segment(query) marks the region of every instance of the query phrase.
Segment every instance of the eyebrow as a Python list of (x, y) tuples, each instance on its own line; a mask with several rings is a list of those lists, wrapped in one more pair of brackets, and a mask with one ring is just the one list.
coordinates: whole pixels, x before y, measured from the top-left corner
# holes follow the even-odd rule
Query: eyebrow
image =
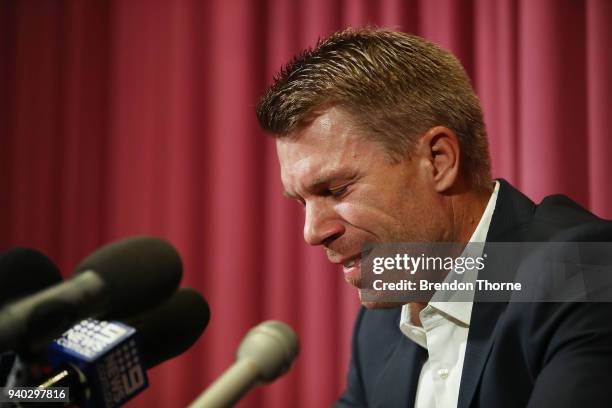
[[(329, 185), (331, 180), (335, 179), (354, 180), (357, 176), (357, 172), (354, 170), (350, 170), (347, 169), (343, 170), (333, 170), (318, 177), (311, 183), (306, 187), (306, 191), (319, 191), (324, 186)], [(288, 198), (299, 199), (299, 196), (288, 191), (283, 188), (283, 195)]]

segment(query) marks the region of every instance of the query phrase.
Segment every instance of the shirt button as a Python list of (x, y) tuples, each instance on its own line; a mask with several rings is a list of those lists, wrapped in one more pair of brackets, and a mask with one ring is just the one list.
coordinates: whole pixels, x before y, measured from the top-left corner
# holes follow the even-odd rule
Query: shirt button
[(450, 371), (446, 368), (442, 368), (437, 371), (437, 375), (442, 379), (444, 379), (448, 378), (449, 372)]

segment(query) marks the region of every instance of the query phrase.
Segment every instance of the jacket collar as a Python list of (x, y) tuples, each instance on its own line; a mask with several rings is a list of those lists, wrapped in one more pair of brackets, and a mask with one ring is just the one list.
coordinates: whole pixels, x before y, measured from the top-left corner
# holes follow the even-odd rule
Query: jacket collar
[[(477, 292), (472, 311), (471, 323), (465, 355), (458, 400), (458, 408), (468, 408), (473, 400), (476, 389), (480, 381), (484, 367), (494, 342), (494, 330), (507, 304), (503, 302), (494, 303), (488, 302), (478, 302), (478, 292)], [(535, 209), (535, 205), (531, 200), (514, 188), (505, 180), (499, 178), (500, 186), (498, 198), (486, 242), (518, 242), (523, 240), (526, 228), (533, 216)], [(486, 274), (487, 268), (507, 268), (507, 265), (491, 263), (487, 265), (482, 273)]]

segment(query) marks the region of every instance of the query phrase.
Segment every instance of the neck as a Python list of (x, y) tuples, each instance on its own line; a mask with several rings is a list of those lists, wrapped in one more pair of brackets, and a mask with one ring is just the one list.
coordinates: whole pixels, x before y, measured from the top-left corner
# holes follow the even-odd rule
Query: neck
[(451, 230), (453, 232), (453, 242), (464, 243), (468, 243), (483, 215), (489, 200), (493, 191), (492, 187), (485, 191), (466, 190), (466, 191), (449, 197), (452, 223)]
[[(494, 183), (489, 190), (483, 191), (468, 190), (449, 196), (452, 224), (451, 228), (452, 234), (452, 242), (468, 243), (483, 215), (494, 188)], [(411, 302), (410, 313), (410, 320), (413, 325), (421, 326), (419, 313), (427, 306), (428, 302)]]

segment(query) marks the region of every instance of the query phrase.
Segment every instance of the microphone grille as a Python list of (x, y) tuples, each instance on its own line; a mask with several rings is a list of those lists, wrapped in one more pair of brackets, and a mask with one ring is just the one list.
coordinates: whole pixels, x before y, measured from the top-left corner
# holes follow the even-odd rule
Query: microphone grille
[(237, 355), (238, 360), (246, 358), (254, 362), (258, 369), (260, 374), (260, 380), (264, 382), (269, 382), (275, 379), (289, 370), (293, 361), (296, 357), (299, 351), (299, 342), (296, 334), (291, 327), (281, 321), (270, 320), (262, 323), (256, 326), (249, 331), (238, 348)]

